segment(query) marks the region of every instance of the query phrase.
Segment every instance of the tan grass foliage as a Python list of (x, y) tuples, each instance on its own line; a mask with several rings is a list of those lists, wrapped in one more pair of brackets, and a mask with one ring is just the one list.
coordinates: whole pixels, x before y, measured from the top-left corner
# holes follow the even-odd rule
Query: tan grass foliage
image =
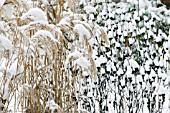
[[(83, 25), (90, 33), (90, 38), (94, 38), (94, 34), (97, 30), (94, 28), (90, 28), (87, 22), (81, 20), (86, 15), (82, 14), (74, 14), (80, 16), (75, 18), (71, 13), (69, 16), (70, 20), (66, 22), (69, 24), (58, 24), (64, 17), (62, 16), (64, 9), (64, 0), (58, 0), (57, 2), (50, 5), (42, 6), (42, 2), (37, 6), (38, 7), (45, 11), (48, 19), (48, 23), (46, 24), (39, 22), (31, 23), (31, 20), (21, 20), (20, 17), (29, 10), (30, 6), (26, 3), (15, 0), (11, 0), (3, 5), (9, 5), (14, 8), (13, 14), (17, 17), (10, 19), (5, 16), (6, 22), (4, 26), (6, 30), (2, 35), (12, 41), (13, 48), (11, 53), (5, 50), (0, 50), (0, 62), (5, 62), (4, 69), (0, 69), (0, 75), (2, 72), (2, 79), (0, 85), (1, 90), (2, 93), (0, 97), (0, 106), (3, 107), (3, 112), (6, 112), (10, 110), (10, 105), (13, 104), (12, 111), (16, 112), (18, 110), (28, 113), (43, 113), (56, 112), (60, 113), (73, 112), (77, 113), (77, 107), (76, 102), (73, 97), (75, 97), (74, 91), (75, 91), (74, 87), (81, 87), (76, 82), (77, 75), (81, 79), (83, 79), (82, 71), (87, 71), (95, 80), (97, 75), (96, 67), (94, 61), (92, 57), (93, 51), (91, 46), (88, 41), (90, 39), (86, 39), (82, 42), (79, 42), (78, 36), (73, 30), (74, 26), (79, 23)], [(77, 50), (80, 51), (85, 58), (90, 61), (90, 65), (88, 69), (84, 69), (80, 66), (75, 63), (75, 58), (70, 58), (67, 68), (65, 68), (65, 62), (69, 54)], [(56, 41), (51, 39), (47, 36), (40, 35), (35, 38), (35, 34), (40, 30), (49, 31)], [(68, 0), (68, 5), (73, 12), (76, 13), (76, 2), (73, 0)], [(106, 35), (104, 31), (100, 28), (100, 34), (104, 41), (108, 44), (108, 40)], [(9, 94), (9, 97), (3, 98), (6, 92)], [(37, 7), (33, 3), (32, 3), (33, 7)], [(68, 37), (64, 36), (67, 32)], [(54, 107), (55, 108), (51, 108), (49, 104)], [(78, 100), (82, 99), (80, 96)], [(37, 2), (36, 0), (31, 3)], [(8, 89), (8, 91), (4, 90)]]

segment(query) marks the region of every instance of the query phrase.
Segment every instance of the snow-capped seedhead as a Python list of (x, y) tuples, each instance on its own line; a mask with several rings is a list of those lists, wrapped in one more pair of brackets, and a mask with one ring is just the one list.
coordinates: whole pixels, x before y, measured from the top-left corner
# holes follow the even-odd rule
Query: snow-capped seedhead
[(57, 41), (52, 34), (53, 33), (48, 32), (50, 31), (43, 30), (39, 30), (33, 35), (32, 39), (33, 37), (33, 39), (41, 37), (43, 38), (47, 38), (45, 39), (50, 40), (54, 42), (58, 42)]
[(45, 5), (49, 5), (49, 0), (42, 0), (42, 3)]
[(0, 3), (0, 8), (3, 6), (6, 0), (1, 0)]
[(84, 25), (80, 24), (76, 24), (73, 29), (79, 36), (79, 40), (81, 43), (84, 39), (85, 38), (89, 39), (90, 37), (90, 33), (86, 28)]
[(29, 19), (33, 21), (44, 20), (42, 21), (47, 21), (47, 17), (45, 13), (42, 9), (38, 8), (31, 8), (28, 12), (22, 15), (21, 19), (24, 20)]
[(79, 57), (76, 61), (75, 59), (75, 63), (82, 67), (82, 68), (87, 69), (88, 69), (88, 68), (90, 65), (90, 61), (89, 61), (84, 57)]
[(62, 111), (59, 105), (54, 102), (56, 101), (53, 100), (51, 100), (46, 103), (46, 107), (45, 108), (49, 107), (49, 108), (52, 112), (53, 113), (54, 113), (54, 110), (58, 110), (59, 112), (63, 112)]
[(94, 13), (96, 13), (96, 8), (91, 6), (85, 6), (84, 9), (85, 10), (87, 14)]
[(0, 31), (5, 31), (4, 24), (1, 20), (0, 23)]
[(71, 57), (78, 58), (83, 57), (83, 54), (80, 52), (76, 50), (76, 51), (73, 52), (69, 54), (67, 58), (65, 64), (65, 66), (66, 68), (69, 62), (69, 60)]
[(1, 35), (0, 36), (0, 50), (8, 50), (11, 54), (12, 50), (12, 42), (7, 38)]

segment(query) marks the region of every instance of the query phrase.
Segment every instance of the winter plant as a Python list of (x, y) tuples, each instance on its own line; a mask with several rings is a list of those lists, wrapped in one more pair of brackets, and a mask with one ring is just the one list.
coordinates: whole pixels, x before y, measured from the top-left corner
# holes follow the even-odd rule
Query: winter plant
[[(1, 11), (2, 9), (1, 24), (0, 47), (0, 78), (1, 82), (0, 87), (1, 90), (0, 95), (0, 107), (1, 112), (25, 112), (29, 113), (50, 112), (58, 112), (62, 113), (74, 111), (77, 111), (78, 107), (77, 103), (74, 101), (75, 97), (75, 91), (81, 89), (77, 89), (77, 74), (80, 70), (89, 74), (95, 79), (96, 75), (96, 69), (92, 55), (92, 49), (90, 41), (93, 43), (94, 35), (98, 34), (101, 38), (106, 36), (104, 30), (98, 26), (90, 26), (87, 22), (85, 14), (77, 14), (74, 1), (70, 0), (66, 2), (62, 0), (56, 1), (33, 1), (29, 0), (27, 1), (2, 1)], [(66, 8), (69, 7), (70, 11)]]
[(23, 0), (1, 0), (0, 3), (0, 77), (0, 112), (4, 113), (8, 112), (15, 113), (19, 112), (26, 113), (117, 113), (166, 113), (170, 112), (170, 78), (168, 68), (168, 63), (170, 62), (169, 43), (168, 39), (170, 26), (170, 11), (158, 0), (152, 0), (148, 1), (142, 0), (124, 0), (127, 2), (121, 2), (116, 4), (114, 0)]

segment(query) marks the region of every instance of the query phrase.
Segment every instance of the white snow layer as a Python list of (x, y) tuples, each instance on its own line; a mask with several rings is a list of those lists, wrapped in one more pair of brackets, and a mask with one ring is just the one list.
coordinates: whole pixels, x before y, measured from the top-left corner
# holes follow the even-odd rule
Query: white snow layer
[(50, 39), (55, 42), (57, 42), (57, 41), (54, 37), (49, 31), (43, 30), (38, 30), (33, 36), (32, 38), (36, 38), (41, 37), (45, 38)]
[(0, 0), (0, 8), (3, 6), (6, 0)]
[(139, 3), (139, 7), (142, 8), (148, 7), (152, 6), (152, 5), (151, 1), (145, 0), (128, 0), (126, 1), (137, 5), (138, 5), (138, 1)]
[(32, 8), (20, 18), (23, 20), (30, 19), (30, 20), (35, 21), (40, 20), (47, 21), (47, 19), (46, 15), (42, 9), (38, 8)]
[(9, 50), (9, 52), (12, 52), (12, 43), (9, 39), (4, 37), (5, 36), (0, 35), (0, 51), (1, 49), (4, 50), (2, 49)]
[(83, 68), (87, 69), (90, 65), (90, 61), (89, 61), (84, 57), (83, 57), (82, 53), (78, 52), (80, 51), (75, 51), (71, 53), (70, 53), (67, 58), (65, 64), (65, 70), (67, 67), (68, 62), (69, 64), (69, 59), (72, 57), (75, 59), (74, 61), (76, 65), (77, 64)]
[(78, 32), (80, 42), (82, 42), (84, 39), (85, 38), (89, 39), (90, 38), (90, 34), (88, 30), (81, 24), (76, 24), (73, 29), (77, 34)]
[(90, 65), (90, 62), (84, 57), (80, 57), (76, 60), (75, 61), (76, 63), (83, 68), (87, 69)]
[(54, 100), (50, 100), (52, 101), (48, 101), (46, 104), (46, 108), (49, 107), (49, 108), (52, 112), (53, 113), (55, 109), (59, 110), (60, 112), (61, 109), (59, 105), (54, 102)]
[(1, 31), (5, 31), (4, 24), (1, 20), (0, 22), (0, 29)]
[(96, 9), (94, 7), (90, 6), (85, 6), (84, 9), (86, 12), (87, 13), (91, 13), (96, 12)]

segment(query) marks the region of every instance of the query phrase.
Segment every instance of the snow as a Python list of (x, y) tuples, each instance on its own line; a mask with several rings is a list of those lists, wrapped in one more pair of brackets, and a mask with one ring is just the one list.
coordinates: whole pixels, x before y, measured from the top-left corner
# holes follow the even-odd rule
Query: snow
[[(4, 73), (0, 72), (0, 82), (2, 80), (3, 74)], [(1, 68), (0, 70), (1, 72)]]
[(90, 62), (84, 57), (79, 57), (76, 61), (75, 59), (75, 63), (82, 67), (83, 68), (87, 69), (90, 65)]
[(84, 9), (86, 12), (87, 13), (95, 13), (96, 11), (96, 9), (94, 7), (90, 6), (88, 6), (88, 5), (84, 7)]
[(19, 28), (20, 31), (23, 31), (30, 28), (34, 26), (38, 26), (49, 27), (50, 28), (51, 27), (48, 23), (48, 22), (42, 20), (39, 20), (35, 21), (28, 23), (30, 24), (24, 25), (20, 27)]
[(1, 20), (0, 22), (0, 29), (1, 31), (5, 31), (4, 25), (2, 24), (4, 24)]
[(117, 72), (118, 75), (122, 75), (123, 73), (123, 72), (122, 68), (119, 68)]
[(137, 69), (135, 68), (139, 69), (139, 65), (135, 60), (131, 59), (129, 61), (130, 65), (133, 69)]
[(76, 24), (73, 29), (77, 34), (78, 32), (80, 42), (82, 42), (84, 39), (85, 38), (89, 39), (90, 37), (90, 32), (81, 24)]
[[(76, 60), (75, 60), (77, 64), (83, 67), (83, 68), (87, 68), (89, 66), (89, 62), (85, 57), (84, 59), (83, 54), (76, 50), (76, 51), (73, 52), (68, 55), (66, 60), (65, 63), (65, 69), (66, 69), (68, 64), (71, 57), (78, 59)], [(86, 64), (87, 64), (87, 65), (86, 66)]]
[(91, 113), (89, 112), (85, 109), (80, 109), (80, 108), (76, 110), (79, 112), (80, 112)]
[(15, 18), (15, 16), (13, 14), (13, 8), (9, 5), (4, 5), (3, 8), (5, 12), (5, 15), (10, 19)]
[(82, 57), (82, 53), (79, 52), (79, 51), (75, 51), (71, 53), (68, 55), (68, 58), (73, 57), (71, 56), (78, 57)]
[(112, 68), (115, 73), (117, 70), (115, 66), (114, 65), (113, 63)]
[(49, 4), (48, 0), (42, 0), (42, 3), (45, 5), (49, 5)]
[(144, 81), (142, 80), (142, 76), (140, 75), (137, 76), (137, 81), (140, 82)]
[(120, 47), (120, 43), (116, 42), (115, 46), (116, 48)]
[(139, 3), (139, 7), (142, 8), (148, 7), (152, 6), (152, 5), (151, 1), (145, 0), (138, 0), (140, 1), (136, 0), (127, 0), (127, 2), (131, 2), (130, 3), (138, 5), (138, 1)]
[(4, 37), (5, 36), (0, 35), (0, 51), (2, 49), (9, 50), (10, 54), (12, 51), (12, 43), (9, 39)]
[(9, 98), (9, 82), (10, 81), (6, 82), (4, 89), (4, 92), (0, 94), (3, 94), (3, 100), (8, 100)]
[(40, 20), (47, 21), (47, 19), (46, 15), (42, 9), (38, 8), (31, 8), (28, 12), (23, 15), (22, 15), (21, 19), (23, 20), (30, 19), (30, 20), (35, 21)]
[(145, 99), (144, 102), (143, 113), (150, 113), (148, 108), (147, 105), (147, 101), (149, 100)]
[(58, 25), (61, 26), (62, 25), (66, 25), (70, 26), (70, 25), (66, 18), (62, 18), (64, 19), (61, 19)]
[(53, 41), (54, 42), (58, 42), (57, 39), (55, 39), (53, 35), (48, 31), (44, 30), (38, 30), (32, 37), (32, 38), (36, 38), (40, 37), (47, 38), (48, 41), (49, 39)]
[(6, 0), (1, 0), (0, 3), (0, 8), (3, 6)]
[(54, 102), (54, 100), (51, 100), (47, 102), (46, 105), (46, 109), (48, 106), (51, 111), (52, 109), (52, 113), (54, 113), (55, 108), (56, 109), (60, 111), (61, 113), (61, 109), (59, 105)]
[(10, 71), (11, 75), (16, 75), (17, 73), (17, 66), (18, 60), (15, 60), (11, 65), (9, 68), (9, 73)]
[(132, 44), (135, 42), (135, 39), (133, 38), (129, 38), (129, 44), (133, 45)]

